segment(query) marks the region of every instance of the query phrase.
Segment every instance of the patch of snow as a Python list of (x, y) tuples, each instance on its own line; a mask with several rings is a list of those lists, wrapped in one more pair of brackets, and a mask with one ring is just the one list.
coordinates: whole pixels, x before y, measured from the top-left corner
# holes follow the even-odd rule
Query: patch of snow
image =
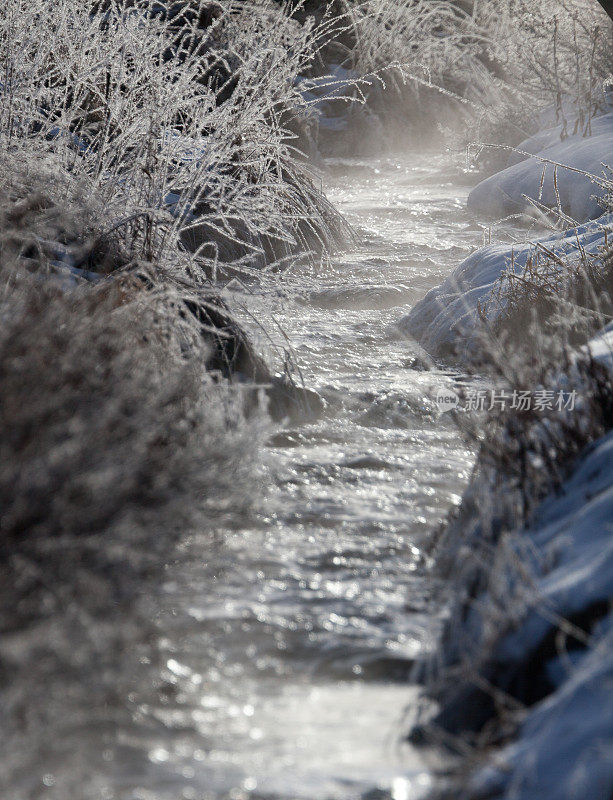
[[(451, 275), (439, 286), (429, 291), (424, 298), (415, 305), (411, 312), (397, 323), (400, 329), (414, 338), (434, 357), (454, 355), (460, 358), (471, 354), (477, 343), (477, 335), (481, 330), (478, 308), (483, 306), (500, 276), (512, 266), (517, 274), (522, 272), (528, 259), (536, 250), (535, 242), (510, 246), (506, 244), (490, 245), (478, 250), (461, 263)], [(605, 233), (613, 228), (613, 213), (592, 222), (549, 237), (539, 241), (548, 249), (567, 260), (580, 257), (582, 249), (589, 253), (597, 253), (605, 243)], [(494, 320), (490, 313), (488, 320), (491, 324)]]
[[(561, 101), (548, 105), (538, 113), (538, 129), (542, 131), (557, 127), (561, 131), (562, 125), (557, 126), (562, 116), (567, 120), (567, 130), (571, 131), (578, 119), (580, 111), (577, 105), (577, 98), (562, 94)], [(583, 103), (586, 107), (590, 105), (595, 112), (594, 117), (613, 111), (613, 83), (607, 81), (593, 88), (591, 99), (587, 96), (582, 98)], [(584, 115), (587, 109), (584, 108)]]
[[(520, 143), (510, 154), (507, 166), (513, 166), (527, 159), (531, 155), (543, 154), (545, 150), (558, 144), (563, 141), (568, 144), (577, 143), (588, 140), (581, 132), (574, 133), (562, 140), (562, 124), (553, 128), (542, 130)], [(591, 136), (611, 135), (612, 129), (611, 117), (613, 116), (613, 106), (606, 114), (593, 118), (590, 123)]]
[[(605, 166), (613, 167), (613, 111), (592, 120), (592, 136), (586, 137), (578, 134), (559, 141), (559, 128), (542, 132), (524, 142), (518, 149), (535, 155), (510, 166), (478, 184), (471, 192), (468, 199), (468, 207), (479, 213), (499, 217), (531, 211), (531, 200), (537, 201), (552, 209), (558, 209), (578, 222), (594, 219), (603, 214), (606, 188), (594, 179), (611, 180), (611, 173)], [(543, 159), (563, 165), (568, 168), (557, 167)]]
[(72, 149), (76, 151), (80, 154), (83, 154), (87, 152), (89, 148), (88, 144), (78, 136), (69, 130), (64, 130), (58, 126), (54, 126), (47, 132), (46, 137), (47, 141), (56, 142), (63, 141)]
[(296, 82), (304, 101), (308, 105), (320, 128), (332, 132), (338, 132), (348, 129), (348, 115), (351, 105), (347, 99), (349, 89), (359, 80), (358, 74), (337, 64), (329, 64), (329, 75), (314, 78), (298, 77)]
[(555, 554), (555, 566), (542, 574), (535, 588), (538, 603), (519, 628), (502, 639), (496, 650), (496, 659), (501, 662), (519, 660), (534, 650), (552, 626), (552, 612), (558, 617), (569, 618), (600, 602), (608, 602), (613, 595), (613, 477), (613, 433), (599, 441), (563, 486), (559, 496), (550, 497), (541, 505), (530, 530), (524, 530), (523, 535), (530, 537), (539, 554)]
[(604, 631), (590, 650), (569, 660), (567, 677), (558, 690), (528, 713), (517, 740), (498, 754), (494, 764), (478, 773), (474, 780), (471, 795), (475, 797), (506, 798), (517, 800), (540, 800), (547, 798), (564, 800), (610, 800), (613, 784), (613, 618), (610, 614), (601, 627)]
[(612, 372), (613, 372), (613, 323), (610, 323), (604, 328), (588, 343), (587, 348), (592, 357)]
[(185, 200), (181, 194), (172, 191), (166, 193), (163, 199), (163, 207), (175, 218), (187, 223), (192, 222), (196, 219), (191, 202)]
[(104, 275), (73, 266), (70, 266), (63, 262), (51, 260), (49, 263), (56, 271), (56, 275), (60, 278), (60, 284), (66, 288), (72, 288), (81, 285), (84, 280), (91, 283), (96, 283), (104, 279)]

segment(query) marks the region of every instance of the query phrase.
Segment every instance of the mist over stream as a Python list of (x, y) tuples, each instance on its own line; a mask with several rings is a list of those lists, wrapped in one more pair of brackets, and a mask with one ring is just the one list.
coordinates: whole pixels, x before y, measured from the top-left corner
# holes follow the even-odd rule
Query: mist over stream
[(4, 0), (0, 16), (0, 800), (610, 800), (613, 796), (613, 550), (610, 533), (613, 516), (613, 86), (612, 11), (604, 0), (94, 0)]
[[(142, 699), (139, 714), (149, 723), (125, 733), (128, 746), (117, 753), (114, 774), (123, 776), (123, 798), (331, 798), (388, 797), (399, 800), (421, 797), (432, 784), (424, 756), (401, 745), (403, 719), (418, 695), (407, 682), (412, 662), (432, 649), (441, 611), (434, 602), (422, 548), (452, 505), (458, 504), (474, 459), (449, 416), (439, 413), (432, 399), (437, 388), (463, 379), (461, 375), (426, 366), (416, 344), (395, 334), (392, 323), (482, 240), (482, 231), (464, 205), (469, 183), (460, 157), (415, 152), (401, 159), (331, 161), (326, 193), (357, 231), (357, 242), (353, 250), (338, 255), (315, 282), (295, 271), (284, 277), (288, 291), (249, 289), (249, 308), (261, 319), (269, 309), (294, 349), (305, 383), (326, 398), (327, 411), (317, 422), (282, 427), (271, 435), (265, 461), (270, 478), (258, 515), (247, 528), (221, 532), (213, 549), (208, 535), (194, 535), (183, 545), (178, 563), (167, 570), (158, 625), (164, 676), (177, 690), (162, 703)], [(240, 307), (241, 289), (231, 299)]]

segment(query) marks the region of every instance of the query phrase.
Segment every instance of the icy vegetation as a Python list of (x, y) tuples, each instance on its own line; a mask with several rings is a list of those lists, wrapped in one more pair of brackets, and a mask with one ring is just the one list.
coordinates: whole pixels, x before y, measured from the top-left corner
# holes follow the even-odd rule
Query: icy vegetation
[[(537, 413), (502, 411), (482, 437), (476, 470), (458, 515), (439, 536), (434, 554), (439, 575), (444, 577), (450, 610), (437, 659), (432, 661), (425, 679), (429, 695), (437, 700), (438, 712), (413, 729), (412, 739), (439, 741), (462, 755), (465, 772), (461, 780), (466, 798), (608, 797), (613, 780), (611, 765), (611, 614), (612, 570), (610, 532), (612, 484), (611, 433), (613, 402), (611, 374), (602, 362), (603, 344), (600, 337), (565, 366), (533, 367), (507, 356), (507, 364), (499, 364), (500, 376), (523, 387), (535, 383), (555, 397), (574, 388), (579, 398), (573, 411), (560, 407)], [(456, 782), (442, 794), (455, 798)]]
[(513, 310), (525, 317), (528, 324), (535, 309), (529, 302), (551, 290), (549, 283), (562, 283), (573, 270), (580, 271), (588, 260), (592, 269), (597, 271), (602, 261), (600, 254), (607, 241), (613, 234), (613, 215), (607, 214), (595, 221), (529, 243), (489, 245), (469, 256), (440, 286), (430, 290), (398, 324), (399, 328), (412, 336), (433, 356), (454, 358), (466, 362), (487, 358), (487, 351), (493, 344), (490, 334), (498, 329)]
[[(89, 724), (113, 725), (113, 712), (104, 708), (121, 689), (123, 678), (138, 669), (138, 648), (147, 639), (160, 575), (179, 538), (198, 520), (211, 526), (238, 519), (248, 511), (256, 496), (258, 447), (267, 427), (258, 412), (247, 421), (243, 394), (215, 380), (205, 367), (214, 361), (215, 337), (185, 310), (188, 302), (208, 303), (194, 288), (165, 276), (157, 264), (140, 262), (127, 270), (124, 240), (116, 237), (109, 222), (101, 239), (98, 199), (54, 165), (29, 160), (27, 171), (5, 155), (2, 166), (3, 201), (0, 210), (0, 376), (2, 413), (0, 417), (0, 501), (2, 516), (0, 547), (2, 659), (2, 791), (13, 796), (39, 796), (41, 776), (51, 768), (66, 790), (83, 797), (98, 797), (83, 770), (88, 758), (71, 742), (71, 726), (89, 718)], [(57, 764), (56, 740), (73, 753)], [(89, 763), (91, 780), (97, 769)]]
[(310, 53), (312, 32), (299, 32), (289, 18), (267, 5), (231, 14), (215, 4), (202, 6), (209, 19), (156, 5), (70, 2), (7, 2), (0, 11), (2, 54), (0, 254), (0, 394), (0, 468), (2, 608), (2, 793), (12, 797), (52, 796), (54, 788), (41, 777), (52, 770), (60, 796), (101, 797), (96, 781), (104, 762), (102, 744), (96, 765), (71, 733), (81, 726), (109, 731), (132, 714), (122, 689), (140, 668), (141, 650), (149, 638), (161, 573), (195, 519), (202, 533), (242, 520), (258, 495), (259, 449), (267, 430), (259, 391), (267, 391), (284, 417), (295, 387), (273, 377), (223, 303), (212, 280), (226, 268), (254, 270), (272, 266), (289, 253), (322, 250), (347, 230), (293, 155), (278, 121), (293, 98), (295, 73)]
[[(354, 241), (354, 233), (323, 192), (319, 173), (329, 156), (374, 154), (421, 143), (489, 142), (472, 166), (491, 173), (468, 198), (473, 213), (545, 221), (551, 230), (531, 243), (492, 244), (469, 257), (398, 324), (433, 356), (480, 364), (503, 379), (563, 391), (579, 386), (580, 411), (537, 418), (500, 414), (481, 436), (478, 467), (458, 516), (437, 539), (436, 568), (447, 582), (449, 617), (427, 691), (441, 709), (414, 737), (436, 734), (472, 750), (463, 787), (471, 797), (610, 797), (610, 751), (597, 748), (612, 711), (602, 683), (611, 678), (610, 549), (607, 544), (611, 465), (610, 329), (613, 265), (610, 257), (613, 117), (605, 81), (611, 68), (610, 25), (593, 2), (506, 0), (229, 0), (5, 0), (0, 9), (0, 652), (0, 792), (12, 800), (113, 799), (102, 777), (118, 727), (127, 732), (120, 746), (130, 751), (132, 726), (167, 732), (162, 716), (148, 715), (132, 690), (140, 680), (167, 703), (182, 676), (181, 665), (154, 672), (153, 627), (164, 571), (194, 532), (212, 542), (218, 529), (234, 530), (251, 515), (262, 491), (261, 451), (274, 418), (301, 423), (324, 412), (325, 400), (305, 386), (291, 356), (291, 342), (272, 365), (239, 322), (230, 300), (243, 292), (242, 316), (258, 327), (256, 296), (272, 317), (277, 298), (305, 289), (286, 279), (292, 267), (326, 270), (334, 251)], [(363, 394), (362, 423), (401, 428), (408, 406), (392, 391), (382, 399)], [(565, 759), (551, 729), (573, 726), (566, 771), (552, 768), (552, 752)], [(390, 465), (374, 458), (353, 460), (349, 468), (385, 471)], [(523, 362), (516, 338), (533, 331)], [(433, 366), (414, 349), (410, 369)], [(485, 764), (482, 753), (495, 745), (495, 757)], [(86, 729), (100, 746), (81, 742)], [(285, 441), (304, 442), (295, 430)], [(543, 351), (535, 368), (533, 346)]]

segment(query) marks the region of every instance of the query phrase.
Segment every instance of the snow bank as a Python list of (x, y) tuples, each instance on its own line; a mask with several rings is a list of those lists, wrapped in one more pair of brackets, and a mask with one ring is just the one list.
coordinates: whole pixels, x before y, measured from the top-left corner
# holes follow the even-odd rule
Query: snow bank
[(529, 713), (522, 727), (519, 740), (503, 750), (496, 759), (496, 764), (478, 774), (471, 793), (474, 798), (513, 798), (517, 800), (541, 800), (546, 797), (561, 800), (610, 800), (613, 783), (613, 739), (612, 732), (613, 708), (613, 622), (610, 616), (602, 628), (605, 632), (590, 651), (580, 658), (568, 678), (556, 693)]
[[(521, 273), (529, 257), (535, 253), (536, 243), (526, 243), (512, 246), (505, 244), (487, 246), (470, 255), (440, 286), (430, 290), (398, 324), (401, 330), (414, 338), (434, 357), (456, 356), (462, 358), (474, 352), (482, 326), (479, 314), (499, 277), (513, 265), (516, 273)], [(540, 240), (544, 246), (566, 260), (579, 258), (582, 249), (589, 253), (596, 253), (605, 244), (605, 232), (613, 227), (613, 213), (592, 222)], [(495, 321), (490, 315), (489, 322)]]
[[(610, 129), (610, 120), (602, 119), (613, 112), (613, 85), (604, 84), (601, 88), (598, 98), (593, 97), (597, 108), (594, 118), (588, 121), (579, 116), (575, 101), (571, 97), (562, 98), (562, 110), (556, 105), (552, 104), (539, 114), (538, 132), (526, 139), (517, 146), (517, 150), (511, 151), (508, 160), (507, 166), (512, 166), (523, 161), (531, 155), (535, 155), (554, 145), (568, 138), (570, 132), (572, 139), (578, 140), (585, 136), (601, 135)], [(560, 123), (561, 115), (566, 120), (565, 124)]]
[[(578, 405), (565, 418), (549, 417), (513, 426), (506, 418), (501, 438), (490, 440), (458, 513), (439, 541), (437, 560), (449, 583), (449, 612), (437, 654), (427, 674), (429, 695), (439, 706), (435, 717), (412, 732), (414, 742), (433, 737), (474, 746), (476, 754), (459, 780), (466, 800), (585, 800), (609, 800), (613, 795), (613, 484), (613, 433), (610, 429), (611, 386), (603, 387), (601, 371), (584, 357), (588, 350), (600, 365), (612, 366), (613, 327), (611, 323), (577, 353), (578, 363), (558, 378), (561, 386), (571, 374), (580, 388)], [(511, 521), (519, 517), (513, 497), (518, 476), (503, 455), (492, 463), (489, 452), (504, 435), (516, 438), (528, 461), (541, 461), (541, 470), (552, 471), (547, 459), (555, 458), (564, 470), (564, 458), (533, 446), (542, 436), (552, 445), (558, 428), (563, 450), (567, 439), (577, 440), (588, 423), (597, 438), (583, 449), (562, 485), (554, 485), (528, 516), (529, 523)], [(515, 497), (525, 497), (525, 485)], [(580, 379), (579, 363), (586, 371)]]
[[(528, 709), (513, 742), (496, 755), (494, 762), (474, 776), (470, 796), (519, 800), (537, 800), (541, 798), (609, 800), (613, 790), (613, 619), (609, 605), (613, 592), (613, 541), (610, 534), (613, 521), (613, 432), (594, 444), (559, 492), (542, 503), (533, 526), (520, 532), (532, 545), (543, 566), (534, 586), (534, 603), (517, 629), (501, 637), (489, 658), (498, 675), (526, 669), (525, 680), (548, 681), (550, 689), (548, 696)], [(560, 618), (570, 620), (584, 631), (586, 639), (553, 642)], [(489, 602), (481, 598), (476, 606)], [(536, 667), (527, 668), (533, 658)]]
[[(562, 134), (563, 125), (558, 126), (540, 131), (522, 142), (510, 153), (507, 166), (511, 167), (526, 160), (531, 155), (541, 154), (549, 148), (562, 143), (575, 143), (587, 140), (582, 133), (578, 132), (563, 140)], [(611, 117), (613, 113), (613, 93), (607, 113), (590, 120), (590, 136), (600, 136), (611, 132), (612, 128)]]
[[(449, 613), (436, 656), (424, 671), (428, 695), (439, 707), (433, 719), (416, 726), (410, 738), (417, 743), (433, 738), (484, 758), (479, 768), (477, 758), (462, 762), (461, 788), (453, 785), (447, 797), (463, 796), (470, 800), (611, 800), (613, 790), (613, 431), (601, 436), (610, 426), (610, 390), (603, 371), (585, 358), (586, 352), (613, 373), (613, 322), (577, 352), (576, 372), (553, 371), (561, 385), (567, 385), (571, 374), (582, 381), (578, 407), (566, 416), (527, 420), (503, 416), (496, 436), (486, 439), (477, 470), (458, 513), (438, 540), (437, 564), (449, 587)], [(489, 302), (501, 276), (509, 270), (521, 274), (537, 251), (553, 252), (561, 261), (554, 269), (566, 269), (585, 254), (600, 254), (613, 225), (613, 214), (604, 214), (597, 198), (605, 191), (581, 173), (558, 169), (556, 197), (552, 167), (548, 167), (542, 187), (543, 157), (597, 175), (603, 172), (602, 162), (613, 164), (613, 110), (592, 121), (592, 137), (573, 136), (560, 143), (559, 130), (542, 132), (521, 145), (527, 155), (474, 189), (468, 204), (477, 211), (502, 216), (526, 208), (525, 195), (555, 207), (585, 223), (532, 243), (493, 245), (477, 250), (397, 324), (432, 355), (470, 359), (478, 354), (488, 328), (504, 310), (504, 300)], [(565, 477), (574, 462), (573, 470), (560, 487), (549, 476)], [(536, 383), (544, 373), (530, 372)], [(599, 438), (580, 455), (585, 443)]]
[(613, 372), (613, 323), (610, 323), (596, 336), (588, 343), (587, 347), (592, 357), (612, 372)]
[[(468, 206), (475, 212), (500, 217), (531, 210), (530, 199), (540, 202), (550, 208), (556, 209), (560, 207), (564, 214), (579, 222), (597, 218), (605, 211), (603, 199), (607, 191), (591, 177), (611, 178), (611, 174), (604, 165), (613, 166), (613, 111), (593, 120), (591, 127), (592, 135), (586, 138), (579, 133), (560, 141), (560, 127), (540, 132), (518, 146), (518, 150), (535, 155), (512, 165), (479, 183), (469, 195)], [(572, 169), (557, 168), (543, 159), (567, 166)]]
[(609, 434), (598, 442), (564, 485), (560, 494), (549, 498), (543, 502), (530, 529), (524, 529), (520, 535), (530, 538), (539, 554), (544, 556), (555, 554), (555, 566), (549, 571), (544, 569), (534, 588), (536, 604), (519, 629), (502, 639), (495, 651), (495, 660), (501, 663), (523, 658), (534, 650), (556, 623), (551, 618), (551, 612), (565, 618), (571, 618), (602, 600), (605, 604), (613, 594), (613, 540), (610, 529), (613, 519), (613, 434)]

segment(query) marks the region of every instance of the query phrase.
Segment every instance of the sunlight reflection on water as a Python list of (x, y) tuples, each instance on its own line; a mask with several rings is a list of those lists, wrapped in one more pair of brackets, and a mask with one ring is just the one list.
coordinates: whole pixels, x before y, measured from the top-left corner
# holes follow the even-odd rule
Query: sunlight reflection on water
[[(327, 193), (358, 231), (359, 241), (353, 252), (341, 254), (315, 276), (290, 270), (280, 291), (249, 294), (249, 310), (271, 330), (282, 329), (294, 348), (306, 384), (318, 390), (328, 402), (328, 411), (318, 422), (291, 427), (271, 441), (268, 469), (272, 486), (263, 500), (263, 513), (250, 529), (227, 531), (213, 549), (208, 538), (193, 536), (178, 565), (169, 571), (165, 592), (166, 611), (159, 620), (165, 677), (176, 690), (161, 703), (148, 703), (145, 714), (162, 726), (147, 735), (149, 768), (138, 775), (140, 792), (155, 791), (155, 799), (310, 800), (417, 800), (431, 789), (431, 772), (422, 755), (401, 742), (405, 709), (415, 705), (417, 690), (407, 682), (412, 662), (432, 648), (439, 620), (425, 566), (424, 544), (449, 507), (458, 503), (474, 458), (448, 418), (440, 417), (433, 403), (431, 392), (461, 376), (421, 368), (417, 346), (390, 333), (390, 327), (429, 287), (438, 283), (471, 249), (481, 244), (480, 233), (463, 207), (467, 191), (458, 165), (449, 158), (418, 155), (399, 162), (334, 162)], [(242, 292), (235, 290), (228, 298), (240, 306)]]

